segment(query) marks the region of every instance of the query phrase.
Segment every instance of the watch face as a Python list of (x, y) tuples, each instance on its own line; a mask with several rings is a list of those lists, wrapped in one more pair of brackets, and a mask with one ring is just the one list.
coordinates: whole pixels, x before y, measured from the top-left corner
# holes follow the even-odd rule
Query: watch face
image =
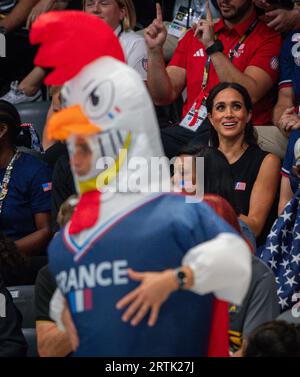
[(181, 280), (185, 279), (186, 275), (183, 271), (179, 271), (178, 274), (178, 278)]

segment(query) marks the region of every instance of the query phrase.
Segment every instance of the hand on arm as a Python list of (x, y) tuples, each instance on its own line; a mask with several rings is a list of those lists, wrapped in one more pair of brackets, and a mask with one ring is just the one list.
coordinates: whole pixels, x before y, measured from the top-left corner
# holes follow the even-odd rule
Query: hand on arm
[[(148, 313), (150, 310), (150, 315), (148, 321), (148, 326), (154, 326), (157, 320), (161, 306), (168, 298), (170, 294), (178, 289), (178, 284), (176, 280), (174, 270), (170, 269), (160, 272), (137, 272), (129, 268), (128, 273), (129, 277), (133, 280), (142, 282), (139, 286), (121, 299), (116, 305), (117, 309), (122, 309), (128, 306), (128, 307), (122, 316), (122, 320), (126, 322), (131, 319), (131, 325), (138, 325), (140, 322)], [(187, 279), (185, 288), (189, 288), (193, 283), (193, 275), (192, 271), (189, 267), (185, 266), (181, 269), (186, 273)]]
[(285, 128), (286, 127), (282, 128), (284, 126), (281, 121), (281, 118), (284, 113), (288, 108), (289, 112), (292, 109), (294, 113), (294, 105), (295, 99), (294, 92), (292, 86), (288, 87), (284, 87), (279, 89), (278, 98), (277, 102), (274, 108), (273, 115), (273, 123), (282, 131), (286, 131)]
[(166, 70), (162, 49), (167, 37), (167, 31), (164, 25), (163, 20), (161, 7), (157, 2), (156, 7), (157, 17), (145, 30), (144, 36), (148, 51), (148, 61), (147, 82), (149, 91), (156, 105), (165, 105), (171, 103), (179, 96), (185, 85), (185, 70), (178, 67), (170, 67)]
[(19, 251), (24, 254), (30, 256), (34, 255), (40, 252), (46, 246), (50, 239), (51, 232), (50, 227), (50, 213), (36, 213), (34, 217), (37, 230), (23, 238), (19, 239), (15, 243)]
[(270, 210), (273, 204), (277, 190), (280, 178), (280, 159), (274, 155), (269, 154), (265, 158), (261, 166), (256, 180), (252, 190), (250, 198), (249, 211), (247, 216), (243, 215), (239, 216), (251, 229), (256, 237), (259, 236), (264, 226)]
[(265, 13), (265, 15), (261, 17), (261, 20), (267, 23), (267, 26), (275, 30), (276, 31), (281, 33), (296, 29), (300, 27), (300, 10), (297, 8), (291, 10), (283, 9), (277, 9), (271, 10)]
[(286, 132), (291, 132), (289, 131), (295, 130), (300, 128), (300, 120), (299, 116), (295, 113), (294, 107), (290, 107), (292, 108), (287, 108), (283, 113), (279, 120), (278, 125), (280, 129)]

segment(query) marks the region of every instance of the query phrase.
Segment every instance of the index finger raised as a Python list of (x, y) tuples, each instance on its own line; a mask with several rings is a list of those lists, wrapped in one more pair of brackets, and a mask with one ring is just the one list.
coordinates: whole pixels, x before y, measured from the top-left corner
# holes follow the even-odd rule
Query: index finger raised
[(205, 4), (206, 10), (206, 20), (210, 22), (213, 22), (213, 19), (211, 11), (209, 6), (209, 2), (210, 1), (206, 0), (206, 6)]
[(163, 18), (161, 6), (159, 3), (156, 3), (156, 17), (159, 21), (163, 22)]

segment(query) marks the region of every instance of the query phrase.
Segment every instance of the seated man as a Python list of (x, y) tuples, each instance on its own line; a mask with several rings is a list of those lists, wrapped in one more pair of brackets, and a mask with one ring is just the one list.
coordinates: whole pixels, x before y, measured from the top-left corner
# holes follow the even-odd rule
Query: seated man
[[(229, 1), (226, 5), (219, 0), (218, 4), (222, 19), (214, 25), (209, 9), (207, 9), (207, 19), (201, 21), (181, 39), (169, 65), (165, 68), (162, 52), (162, 47), (165, 41), (167, 33), (162, 20), (161, 8), (157, 4), (157, 17), (149, 27), (145, 29), (145, 38), (148, 48), (148, 87), (154, 101), (157, 105), (165, 105), (173, 102), (187, 88), (187, 97), (183, 110), (181, 127), (173, 127), (162, 130), (162, 139), (167, 157), (173, 157), (183, 145), (192, 140), (196, 142), (207, 143), (209, 126), (206, 117), (205, 100), (212, 87), (221, 81), (231, 81), (236, 82), (246, 87), (254, 104), (253, 121), (260, 134), (259, 128), (263, 125), (270, 123), (273, 103), (272, 89), (278, 78), (278, 59), (281, 43), (281, 38), (279, 34), (269, 29), (263, 22), (259, 21), (252, 0)], [(274, 126), (275, 131), (280, 135)]]

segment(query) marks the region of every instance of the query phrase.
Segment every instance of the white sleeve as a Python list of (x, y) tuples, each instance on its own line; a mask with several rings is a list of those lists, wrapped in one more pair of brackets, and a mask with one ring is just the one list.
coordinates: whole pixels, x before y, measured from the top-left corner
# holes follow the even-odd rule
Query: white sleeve
[(57, 325), (60, 330), (65, 331), (66, 331), (62, 321), (62, 314), (64, 307), (64, 303), (65, 299), (59, 288), (57, 288), (54, 293), (51, 299), (49, 307), (50, 317)]
[(148, 59), (147, 54), (147, 50), (145, 42), (143, 38), (140, 38), (135, 40), (127, 56), (127, 61), (128, 65), (137, 71), (140, 75), (142, 79), (142, 80), (146, 81), (147, 79), (147, 65)]
[(182, 265), (187, 265), (192, 269), (194, 277), (194, 285), (189, 289), (196, 293), (201, 294), (214, 293), (217, 298), (239, 305), (240, 305), (248, 290), (251, 278), (252, 271), (251, 264), (251, 252), (246, 242), (240, 237), (232, 233), (221, 233), (214, 239), (200, 244), (189, 250), (182, 260)]

